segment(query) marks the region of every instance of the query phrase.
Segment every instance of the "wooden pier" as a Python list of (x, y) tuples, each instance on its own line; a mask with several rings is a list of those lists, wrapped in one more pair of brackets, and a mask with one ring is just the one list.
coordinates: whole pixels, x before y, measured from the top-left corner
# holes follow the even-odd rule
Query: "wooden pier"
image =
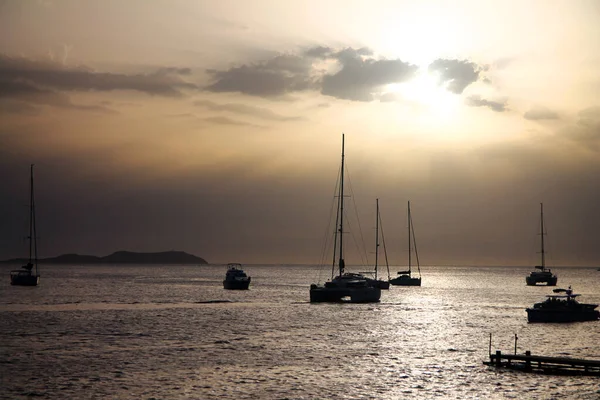
[(562, 357), (554, 357), (531, 355), (530, 350), (523, 354), (502, 354), (500, 350), (495, 353), (489, 355), (490, 359), (488, 363), (484, 361), (484, 365), (520, 371), (558, 375), (571, 375), (600, 376), (600, 360), (595, 360), (581, 359)]
[(515, 339), (514, 354), (502, 354), (502, 351), (491, 352), (492, 344), (492, 335), (490, 332), (489, 353), (489, 361), (484, 361), (483, 364), (498, 368), (504, 368), (518, 371), (558, 375), (600, 376), (600, 360), (579, 359), (575, 358), (542, 356), (532, 355), (530, 351), (526, 351), (525, 354), (517, 354), (517, 342), (518, 338), (515, 333)]

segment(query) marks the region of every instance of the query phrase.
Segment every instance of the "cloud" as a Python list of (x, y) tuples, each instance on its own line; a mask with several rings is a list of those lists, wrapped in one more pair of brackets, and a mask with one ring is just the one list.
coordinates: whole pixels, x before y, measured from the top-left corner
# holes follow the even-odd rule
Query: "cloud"
[(547, 108), (540, 106), (534, 106), (528, 111), (524, 113), (524, 118), (530, 120), (552, 120), (559, 119), (559, 115), (555, 112), (550, 110)]
[(367, 56), (371, 53), (366, 49), (360, 49), (356, 50), (348, 48), (332, 55), (341, 65), (341, 69), (334, 74), (325, 74), (322, 79), (322, 94), (338, 98), (359, 101), (372, 101), (375, 93), (379, 94), (387, 84), (404, 82), (414, 77), (418, 67), (400, 60), (376, 59)]
[(265, 128), (261, 126), (249, 123), (222, 116), (217, 116), (213, 117), (202, 118), (201, 120), (214, 124), (221, 125), (240, 126), (244, 126), (258, 128)]
[(311, 61), (296, 55), (276, 55), (273, 59), (252, 64), (235, 67), (222, 71), (211, 69), (206, 71), (216, 81), (204, 89), (213, 92), (238, 92), (252, 96), (267, 97), (281, 96), (285, 94), (309, 89), (313, 85), (310, 78), (311, 66)]
[[(4, 98), (12, 100), (18, 100), (22, 102), (66, 108), (89, 111), (93, 111), (109, 113), (115, 113), (115, 111), (102, 105), (80, 105), (72, 103), (70, 99), (66, 94), (52, 90), (38, 87), (31, 82), (19, 80), (13, 81), (6, 81), (0, 78), (0, 99)], [(14, 112), (19, 113), (24, 110), (22, 104), (20, 111), (14, 107), (11, 108)], [(9, 109), (5, 109), (7, 112)]]
[(280, 115), (268, 109), (241, 104), (230, 103), (224, 104), (220, 104), (207, 100), (199, 100), (194, 102), (195, 105), (207, 108), (212, 111), (222, 111), (251, 116), (265, 120), (278, 121), (285, 121), (300, 120), (304, 118), (300, 117), (292, 117)]
[(508, 110), (506, 100), (500, 101), (496, 101), (484, 99), (478, 95), (474, 95), (467, 98), (465, 102), (468, 106), (477, 107), (487, 107), (496, 112), (503, 112)]
[(31, 116), (36, 115), (40, 113), (40, 108), (32, 105), (26, 102), (6, 100), (2, 100), (0, 103), (0, 114), (4, 114), (21, 115)]
[(84, 66), (71, 67), (52, 61), (46, 61), (34, 60), (22, 57), (10, 57), (0, 53), (0, 79), (4, 82), (27, 82), (31, 85), (39, 88), (69, 91), (98, 91), (131, 90), (153, 95), (176, 97), (182, 96), (182, 89), (193, 89), (197, 86), (184, 80), (180, 77), (190, 73), (189, 69), (181, 68), (163, 68), (149, 74), (139, 74), (131, 75), (116, 73), (98, 72)]
[(588, 150), (596, 152), (600, 151), (600, 107), (595, 106), (581, 110), (578, 114), (578, 120), (574, 125), (563, 128), (559, 133), (560, 136), (566, 138), (584, 148)]
[[(332, 97), (357, 101), (371, 101), (387, 84), (403, 82), (412, 78), (419, 67), (397, 59), (376, 59), (369, 48), (345, 48), (341, 50), (320, 46), (307, 49), (298, 54), (284, 54), (252, 64), (245, 64), (220, 71), (212, 69), (207, 71), (214, 81), (204, 89), (213, 92), (237, 92), (253, 96), (266, 97), (276, 97), (295, 92), (315, 90)], [(321, 64), (326, 64), (327, 69)]]
[(578, 125), (586, 127), (595, 128), (600, 127), (600, 106), (594, 106), (581, 110), (578, 114), (579, 118)]
[(440, 84), (444, 85), (448, 91), (456, 94), (460, 94), (464, 91), (466, 87), (475, 82), (479, 79), (480, 73), (484, 68), (472, 62), (466, 60), (448, 59), (438, 59), (429, 65), (429, 71), (434, 72), (439, 74)]

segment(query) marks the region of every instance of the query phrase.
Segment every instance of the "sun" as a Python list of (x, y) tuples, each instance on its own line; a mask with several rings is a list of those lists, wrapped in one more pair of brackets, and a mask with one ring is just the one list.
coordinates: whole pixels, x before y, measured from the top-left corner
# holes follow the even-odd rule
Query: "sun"
[(412, 80), (402, 83), (396, 83), (387, 85), (385, 89), (386, 95), (393, 96), (396, 100), (411, 103), (425, 109), (431, 113), (438, 115), (449, 115), (456, 111), (459, 101), (458, 96), (447, 91), (443, 86), (439, 84), (439, 79), (437, 75), (426, 71), (421, 71)]

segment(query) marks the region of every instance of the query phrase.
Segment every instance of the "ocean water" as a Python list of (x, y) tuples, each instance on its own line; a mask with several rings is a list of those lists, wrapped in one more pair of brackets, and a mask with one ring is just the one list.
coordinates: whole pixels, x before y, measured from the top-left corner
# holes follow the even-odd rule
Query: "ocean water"
[[(383, 293), (379, 304), (309, 304), (309, 284), (326, 278), (329, 273), (310, 266), (244, 266), (253, 279), (249, 291), (225, 291), (221, 282), (227, 269), (223, 266), (42, 266), (40, 287), (10, 287), (8, 273), (12, 266), (2, 265), (0, 289), (0, 399), (38, 398), (59, 399), (298, 399), (600, 399), (600, 379), (595, 377), (560, 377), (493, 370), (481, 364), (488, 356), (489, 333), (493, 333), (492, 351), (514, 352), (514, 334), (518, 334), (518, 353), (529, 349), (534, 354), (600, 359), (600, 322), (561, 324), (528, 324), (525, 309), (551, 292), (551, 288), (525, 286), (524, 278), (531, 268), (507, 267), (423, 267), (423, 287), (393, 287)], [(600, 303), (600, 272), (593, 268), (553, 268), (559, 277), (559, 287), (573, 286), (583, 302)]]

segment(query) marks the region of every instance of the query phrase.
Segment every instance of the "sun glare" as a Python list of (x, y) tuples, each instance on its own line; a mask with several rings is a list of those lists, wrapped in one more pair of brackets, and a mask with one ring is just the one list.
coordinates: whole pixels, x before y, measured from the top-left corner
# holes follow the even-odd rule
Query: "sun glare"
[(443, 86), (439, 85), (437, 76), (427, 72), (421, 72), (414, 78), (408, 82), (391, 84), (386, 87), (386, 94), (393, 95), (397, 100), (412, 103), (427, 110), (430, 113), (441, 116), (449, 116), (456, 110), (456, 106), (460, 103), (457, 96), (447, 91)]

